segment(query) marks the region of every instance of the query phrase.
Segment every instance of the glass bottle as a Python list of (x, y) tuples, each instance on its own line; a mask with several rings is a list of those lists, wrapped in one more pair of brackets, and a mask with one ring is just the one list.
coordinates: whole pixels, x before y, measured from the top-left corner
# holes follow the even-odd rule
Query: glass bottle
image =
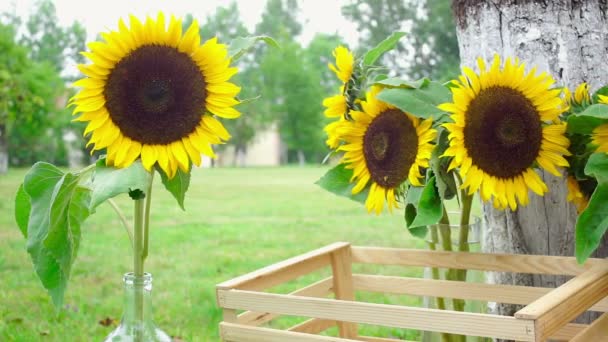
[(151, 298), (152, 282), (152, 278), (151, 274), (147, 273), (140, 277), (136, 276), (132, 273), (126, 273), (123, 278), (124, 284), (124, 312), (119, 326), (106, 337), (105, 342), (147, 342), (152, 341), (165, 342), (170, 342), (173, 340), (164, 332), (156, 327), (152, 319), (152, 302)]

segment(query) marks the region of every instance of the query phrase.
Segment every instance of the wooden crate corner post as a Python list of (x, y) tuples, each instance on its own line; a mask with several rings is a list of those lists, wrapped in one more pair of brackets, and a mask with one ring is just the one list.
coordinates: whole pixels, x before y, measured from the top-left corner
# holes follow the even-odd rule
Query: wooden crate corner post
[[(330, 256), (333, 276), (333, 286), (336, 299), (342, 300), (355, 301), (355, 295), (353, 283), (352, 266), (352, 254), (351, 245), (344, 246), (345, 247), (332, 252)], [(339, 337), (356, 339), (358, 335), (356, 323), (338, 321)]]

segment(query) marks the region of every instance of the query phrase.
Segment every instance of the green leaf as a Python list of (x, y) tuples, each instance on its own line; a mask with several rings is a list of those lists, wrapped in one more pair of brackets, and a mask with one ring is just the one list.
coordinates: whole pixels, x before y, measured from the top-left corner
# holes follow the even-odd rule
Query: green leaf
[(567, 129), (569, 133), (591, 134), (596, 127), (604, 123), (608, 122), (608, 105), (602, 104), (595, 104), (588, 107), (583, 111), (569, 116), (567, 122)]
[(422, 195), (422, 191), (424, 190), (424, 186), (410, 186), (408, 189), (406, 196), (406, 203), (411, 203), (417, 205)]
[(397, 77), (391, 77), (393, 78), (388, 78), (380, 80), (377, 80), (373, 83), (376, 85), (380, 85), (384, 86), (388, 88), (419, 88), (427, 86), (430, 81), (426, 77), (415, 81), (410, 81)]
[(424, 188), (417, 206), (417, 215), (411, 225), (413, 227), (425, 226), (438, 223), (437, 222), (441, 219), (443, 212), (442, 202), (436, 187), (436, 181), (435, 177), (431, 177)]
[(600, 183), (597, 187), (590, 199), (588, 206), (579, 216), (576, 225), (576, 256), (579, 263), (583, 263), (598, 248), (603, 236), (608, 229), (608, 183)]
[(595, 177), (599, 183), (608, 183), (608, 154), (602, 152), (598, 153), (595, 153), (590, 156), (585, 167), (585, 174), (591, 176)]
[(144, 169), (140, 161), (136, 161), (129, 167), (120, 169), (106, 166), (104, 159), (100, 159), (97, 163), (91, 183), (89, 185), (92, 191), (91, 196), (90, 209), (93, 210), (99, 205), (108, 199), (124, 193), (128, 193), (132, 190), (138, 189), (146, 193), (150, 181), (151, 173)]
[(417, 227), (413, 227), (408, 229), (408, 230), (410, 233), (412, 235), (417, 238), (424, 239), (425, 239), (428, 234), (428, 226), (419, 226)]
[(159, 169), (159, 172), (161, 176), (162, 182), (165, 187), (174, 197), (177, 201), (182, 210), (185, 210), (184, 203), (185, 198), (185, 194), (188, 189), (190, 182), (191, 177), (190, 172), (184, 172), (178, 168), (176, 175), (170, 180), (163, 171)]
[(389, 78), (388, 77), (386, 74), (376, 74), (374, 77), (373, 84), (377, 84)]
[(386, 89), (382, 91), (377, 95), (378, 99), (393, 105), (404, 111), (408, 112), (418, 117), (426, 119), (433, 116), (436, 119), (446, 114), (436, 107), (440, 104), (449, 101), (451, 94), (448, 88), (438, 82), (430, 81), (418, 88), (396, 88)]
[(375, 47), (366, 53), (363, 59), (363, 64), (367, 66), (373, 65), (377, 60), (379, 58), (386, 52), (394, 48), (398, 42), (405, 34), (404, 32), (394, 32), (393, 34), (381, 42)]
[(239, 37), (232, 40), (228, 49), (228, 53), (232, 61), (236, 61), (246, 53), (252, 49), (257, 42), (262, 41), (268, 45), (276, 48), (280, 48), (277, 42), (272, 38), (268, 36), (253, 36), (251, 37)]
[(27, 231), (28, 223), (31, 210), (30, 198), (28, 194), (25, 192), (23, 184), (21, 184), (16, 194), (15, 199), (15, 219), (20, 230), (25, 238), (28, 236)]
[(449, 145), (449, 141), (448, 137), (449, 133), (446, 129), (441, 129), (439, 135), (437, 146), (433, 150), (430, 161), (430, 166), (435, 176), (439, 195), (444, 200), (452, 199), (456, 195), (458, 190), (453, 172), (448, 171), (450, 160), (449, 158), (442, 158), (443, 154)]
[(405, 208), (405, 214), (406, 227), (409, 227), (408, 231), (415, 237), (423, 239), (427, 236), (428, 230), (428, 226), (423, 226), (413, 227), (411, 226), (413, 222), (417, 215), (417, 210), (414, 204), (408, 203)]
[(27, 230), (28, 236), (27, 249), (32, 259), (36, 272), (42, 283), (51, 296), (56, 307), (61, 306), (73, 262), (77, 253), (80, 237), (80, 225), (89, 214), (89, 190), (79, 186), (79, 175), (69, 173), (65, 174), (53, 165), (45, 163), (36, 163), (26, 175), (23, 188), (31, 200), (31, 208)]
[(608, 96), (608, 86), (604, 86), (600, 88), (592, 95), (592, 99), (593, 103), (597, 103), (599, 101), (599, 97), (598, 95)]
[(361, 203), (365, 203), (369, 192), (369, 188), (364, 189), (359, 193), (355, 195), (352, 194), (352, 190), (356, 183), (350, 183), (350, 180), (353, 174), (353, 170), (345, 168), (345, 164), (340, 164), (331, 169), (315, 183), (326, 190), (340, 196), (346, 197)]
[(80, 187), (80, 186), (75, 189), (70, 205), (68, 220), (74, 240), (73, 249), (73, 255), (76, 256), (79, 249), (81, 230), (80, 228), (82, 224), (92, 213), (89, 209), (89, 205), (91, 200), (91, 192), (88, 188)]

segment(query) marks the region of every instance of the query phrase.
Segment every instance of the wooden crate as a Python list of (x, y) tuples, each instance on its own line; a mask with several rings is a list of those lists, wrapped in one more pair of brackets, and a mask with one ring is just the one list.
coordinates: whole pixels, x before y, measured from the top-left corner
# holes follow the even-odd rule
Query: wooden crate
[[(550, 340), (585, 342), (608, 341), (608, 259), (590, 259), (581, 267), (574, 258), (545, 256), (448, 252), (407, 249), (367, 247), (356, 247), (340, 242), (300, 255), (217, 285), (217, 302), (223, 310), (224, 320), (220, 323), (221, 337), (226, 342), (309, 342), (321, 341), (344, 342), (349, 341), (396, 342), (401, 340), (358, 335), (357, 324), (365, 324), (525, 341), (543, 341)], [(352, 264), (371, 264), (446, 268), (574, 276), (571, 280), (556, 289), (474, 283), (352, 273)], [(526, 305), (513, 316), (505, 316), (370, 303), (355, 301), (355, 291), (369, 291), (390, 294), (440, 297)], [(319, 270), (330, 266), (332, 276), (288, 294), (269, 293), (265, 290)], [(309, 319), (286, 330), (274, 329), (260, 326), (282, 315), (305, 317)], [(569, 323), (586, 310), (603, 312), (602, 316), (589, 325)], [(318, 335), (332, 326), (338, 326), (340, 337)]]

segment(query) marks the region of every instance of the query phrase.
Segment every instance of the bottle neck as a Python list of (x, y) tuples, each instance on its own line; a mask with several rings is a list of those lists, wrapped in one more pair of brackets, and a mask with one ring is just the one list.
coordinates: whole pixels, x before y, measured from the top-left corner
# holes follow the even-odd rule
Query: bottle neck
[(143, 276), (136, 276), (132, 273), (128, 273), (123, 276), (124, 286), (124, 310), (121, 324), (127, 325), (134, 324), (136, 325), (141, 323), (148, 324), (152, 324), (152, 301), (151, 297), (152, 283), (152, 278), (151, 274), (145, 272)]

